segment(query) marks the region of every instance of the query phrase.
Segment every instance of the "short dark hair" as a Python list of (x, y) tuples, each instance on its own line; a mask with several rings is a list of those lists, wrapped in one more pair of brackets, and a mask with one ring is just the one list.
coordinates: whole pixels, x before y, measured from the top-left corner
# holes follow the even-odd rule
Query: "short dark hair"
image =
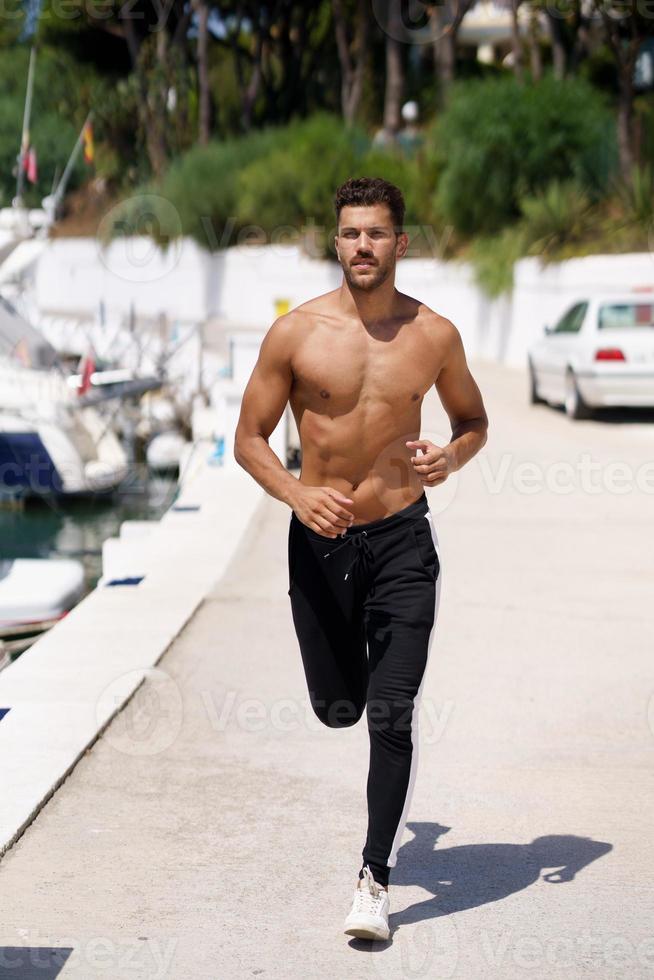
[(348, 206), (371, 206), (377, 204), (386, 204), (390, 211), (394, 224), (396, 232), (401, 232), (403, 227), (405, 211), (405, 203), (401, 190), (396, 186), (380, 177), (349, 178), (336, 191), (334, 202), (337, 220), (343, 207)]

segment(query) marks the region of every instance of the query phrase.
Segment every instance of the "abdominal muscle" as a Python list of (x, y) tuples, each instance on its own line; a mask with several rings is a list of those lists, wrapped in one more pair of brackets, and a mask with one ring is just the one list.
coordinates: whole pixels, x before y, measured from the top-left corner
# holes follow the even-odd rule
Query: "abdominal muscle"
[(384, 518), (411, 504), (423, 494), (424, 487), (413, 467), (411, 457), (417, 453), (405, 445), (405, 441), (420, 438), (420, 408), (403, 418), (375, 417), (366, 422), (346, 416), (331, 420), (305, 411), (298, 427), (302, 453), (302, 465), (299, 481), (308, 486), (328, 486), (354, 501), (343, 506), (354, 514), (354, 525)]

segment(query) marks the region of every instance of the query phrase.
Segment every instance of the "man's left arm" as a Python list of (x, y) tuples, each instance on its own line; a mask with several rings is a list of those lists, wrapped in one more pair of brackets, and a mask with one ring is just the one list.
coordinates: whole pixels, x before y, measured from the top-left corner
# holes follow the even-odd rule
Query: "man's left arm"
[(443, 482), (451, 473), (462, 468), (487, 442), (488, 419), (481, 393), (469, 369), (461, 336), (458, 329), (448, 320), (449, 333), (446, 356), (435, 383), (440, 400), (449, 417), (452, 430), (452, 438), (446, 446), (440, 447), (428, 440), (409, 441), (405, 444), (411, 449), (421, 449), (424, 455), (412, 457), (411, 461), (424, 486), (433, 486)]

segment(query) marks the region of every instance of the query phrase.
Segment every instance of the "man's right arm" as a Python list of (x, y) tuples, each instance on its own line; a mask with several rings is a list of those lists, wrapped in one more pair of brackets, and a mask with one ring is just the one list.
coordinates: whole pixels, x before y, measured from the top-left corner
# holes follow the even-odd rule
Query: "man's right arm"
[(269, 494), (293, 507), (293, 495), (299, 482), (286, 468), (268, 444), (269, 437), (276, 427), (288, 402), (292, 381), (291, 358), (294, 332), (293, 314), (286, 314), (276, 320), (264, 336), (257, 361), (244, 392), (234, 443), (234, 458)]

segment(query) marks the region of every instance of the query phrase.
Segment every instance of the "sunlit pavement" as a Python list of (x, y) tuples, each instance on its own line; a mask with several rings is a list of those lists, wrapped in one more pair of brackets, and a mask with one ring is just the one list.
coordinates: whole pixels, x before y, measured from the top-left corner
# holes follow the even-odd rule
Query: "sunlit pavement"
[[(654, 730), (654, 602), (654, 413), (611, 413), (600, 421), (570, 422), (559, 409), (528, 406), (523, 372), (472, 362), (490, 417), (489, 441), (482, 452), (429, 496), (442, 550), (442, 598), (420, 716), (420, 765), (407, 829), (391, 879), (391, 942), (372, 945), (341, 934), (358, 873), (366, 828), (367, 732), (363, 721), (353, 728), (330, 731), (310, 712), (287, 593), (286, 536), (290, 512), (282, 502), (266, 497), (232, 566), (127, 707), (106, 730), (0, 864), (1, 944), (7, 948), (0, 976), (148, 978), (381, 978), (650, 977), (654, 971), (654, 845), (652, 841)], [(450, 434), (434, 392), (425, 404), (423, 435), (442, 445)], [(9, 970), (9, 964), (30, 958), (15, 947), (39, 949), (48, 969)]]

